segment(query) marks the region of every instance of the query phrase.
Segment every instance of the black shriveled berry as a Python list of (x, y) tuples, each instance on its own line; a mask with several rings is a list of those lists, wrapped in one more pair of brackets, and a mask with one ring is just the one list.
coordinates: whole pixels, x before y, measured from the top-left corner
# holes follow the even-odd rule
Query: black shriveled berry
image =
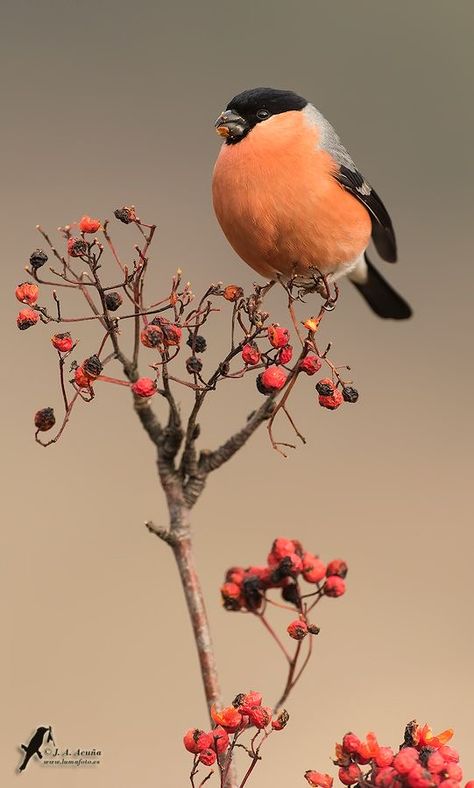
[(114, 210), (114, 216), (120, 221), (125, 224), (128, 224), (132, 222), (132, 215), (130, 209), (125, 207)]
[(194, 374), (194, 373), (198, 374), (201, 372), (203, 364), (196, 356), (190, 356), (186, 361), (186, 369), (189, 374)]
[(114, 291), (115, 292), (110, 292), (106, 293), (105, 298), (105, 302), (106, 306), (109, 311), (115, 311), (122, 305), (123, 301), (122, 297), (119, 293)]
[(34, 423), (38, 431), (48, 431), (54, 426), (55, 422), (55, 417), (53, 408), (47, 407), (36, 412), (34, 419)]
[(204, 336), (198, 335), (191, 335), (188, 339), (186, 344), (193, 349), (193, 351), (198, 353), (202, 353), (206, 350), (207, 346), (207, 342)]
[(35, 249), (30, 256), (30, 264), (33, 269), (36, 270), (44, 265), (48, 259), (48, 255), (44, 251), (40, 249)]
[(342, 393), (344, 401), (350, 403), (356, 403), (359, 397), (359, 393), (354, 387), (346, 386), (342, 389)]
[(319, 394), (323, 396), (331, 396), (334, 392), (334, 386), (331, 384), (320, 382), (319, 381), (316, 385), (316, 389), (318, 393)]
[(84, 361), (83, 366), (84, 372), (91, 377), (97, 377), (101, 374), (103, 367), (97, 355), (93, 355)]

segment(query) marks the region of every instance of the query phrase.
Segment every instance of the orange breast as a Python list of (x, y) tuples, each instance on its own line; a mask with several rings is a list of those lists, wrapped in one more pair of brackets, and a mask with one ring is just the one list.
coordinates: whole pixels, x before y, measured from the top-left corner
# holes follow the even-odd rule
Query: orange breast
[(270, 278), (279, 273), (289, 277), (294, 273), (303, 274), (311, 267), (316, 267), (325, 274), (340, 273), (361, 254), (369, 242), (371, 231), (370, 217), (364, 206), (342, 188), (333, 176), (336, 166), (329, 154), (318, 148), (317, 128), (308, 125), (302, 112), (286, 112), (257, 125), (238, 145), (222, 145), (215, 167), (213, 181), (213, 198), (216, 215), (229, 242), (242, 259), (263, 276)]

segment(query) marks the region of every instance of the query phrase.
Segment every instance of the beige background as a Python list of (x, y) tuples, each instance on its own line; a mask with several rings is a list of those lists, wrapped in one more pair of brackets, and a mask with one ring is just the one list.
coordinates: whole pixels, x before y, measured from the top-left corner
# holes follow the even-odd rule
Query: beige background
[[(1, 785), (14, 788), (19, 779), (36, 788), (118, 788), (187, 785), (189, 761), (179, 742), (186, 727), (207, 724), (193, 646), (172, 558), (142, 527), (148, 517), (164, 523), (164, 500), (156, 481), (153, 452), (133, 415), (126, 390), (103, 388), (92, 406), (79, 408), (61, 445), (46, 452), (34, 444), (30, 417), (39, 406), (61, 406), (48, 327), (19, 334), (14, 324), (17, 306), (12, 294), (30, 250), (37, 245), (36, 222), (51, 229), (87, 214), (107, 216), (121, 203), (137, 203), (143, 216), (159, 223), (151, 283), (155, 295), (164, 293), (171, 273), (180, 265), (198, 291), (217, 278), (249, 286), (254, 278), (230, 250), (214, 219), (209, 196), (211, 172), (219, 144), (211, 124), (233, 94), (258, 83), (292, 88), (313, 100), (333, 122), (361, 168), (390, 207), (399, 236), (400, 265), (385, 271), (415, 306), (414, 320), (400, 325), (378, 321), (348, 285), (337, 312), (326, 322), (325, 337), (334, 341), (334, 358), (351, 364), (361, 394), (360, 405), (329, 414), (316, 405), (309, 380), (295, 397), (294, 409), (309, 441), (285, 462), (271, 451), (264, 429), (234, 462), (214, 476), (194, 515), (196, 544), (226, 699), (252, 686), (274, 700), (283, 680), (281, 660), (255, 621), (223, 611), (217, 591), (227, 565), (263, 561), (274, 535), (297, 537), (326, 559), (342, 555), (350, 564), (347, 597), (324, 603), (317, 619), (322, 628), (314, 663), (288, 703), (292, 724), (268, 748), (254, 785), (298, 786), (305, 768), (329, 769), (333, 742), (348, 729), (376, 729), (385, 743), (398, 743), (404, 723), (415, 717), (440, 729), (453, 724), (468, 778), (474, 776), (472, 590), (472, 168), (472, 2), (402, 1), (188, 2), (18, 0), (4, 7), (2, 17), (2, 248), (4, 512), (2, 535), (2, 678)], [(104, 760), (98, 770), (49, 771), (32, 763), (23, 777), (16, 776), (17, 747), (36, 725), (52, 723), (59, 745), (102, 748)], [(251, 383), (222, 387), (203, 418), (203, 445), (214, 447), (260, 401)], [(84, 356), (95, 348), (89, 332), (80, 331)], [(277, 319), (286, 320), (282, 296), (273, 299)], [(129, 248), (136, 240), (121, 227), (116, 236)], [(213, 331), (222, 338), (226, 324), (216, 317)]]

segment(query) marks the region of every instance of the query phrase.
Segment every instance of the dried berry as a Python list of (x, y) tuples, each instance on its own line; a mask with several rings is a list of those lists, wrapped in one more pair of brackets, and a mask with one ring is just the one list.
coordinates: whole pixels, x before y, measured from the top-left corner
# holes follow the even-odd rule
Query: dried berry
[(287, 724), (289, 720), (289, 716), (288, 712), (283, 708), (279, 713), (276, 719), (272, 721), (271, 725), (274, 730), (282, 730)]
[(128, 224), (135, 220), (135, 212), (125, 206), (118, 209), (114, 210), (114, 216), (120, 221), (125, 224)]
[(308, 628), (306, 622), (302, 620), (298, 619), (291, 622), (287, 627), (287, 631), (291, 638), (298, 640), (302, 640), (308, 633)]
[(342, 388), (342, 393), (344, 401), (350, 403), (356, 403), (359, 397), (359, 392), (354, 388), (350, 386), (346, 386)]
[(67, 249), (68, 255), (75, 258), (85, 256), (88, 251), (88, 243), (84, 239), (80, 238), (70, 237), (67, 242)]
[(335, 387), (332, 381), (328, 378), (324, 378), (316, 384), (316, 389), (318, 393), (322, 396), (329, 396), (333, 394)]
[(105, 298), (105, 305), (109, 311), (115, 311), (122, 305), (123, 301), (122, 296), (118, 292), (114, 291), (106, 293)]
[(161, 344), (163, 340), (163, 333), (159, 327), (151, 323), (142, 330), (140, 336), (140, 340), (143, 345), (148, 348), (157, 348)]
[(164, 317), (157, 316), (152, 320), (151, 324), (160, 328), (162, 332), (162, 340), (165, 347), (178, 346), (181, 339), (182, 331), (180, 327), (172, 323)]
[(298, 586), (292, 582), (287, 585), (283, 586), (281, 593), (283, 600), (295, 605), (296, 607), (299, 603), (300, 599), (300, 595), (298, 590)]
[(195, 356), (190, 356), (186, 361), (186, 369), (189, 374), (198, 374), (201, 372), (203, 365), (200, 359)]
[(261, 605), (263, 600), (262, 585), (261, 579), (257, 576), (253, 575), (245, 578), (242, 584), (242, 595), (245, 602), (245, 606), (250, 610), (257, 610)]
[(103, 367), (98, 356), (94, 354), (85, 360), (82, 365), (83, 370), (86, 375), (93, 380), (101, 374)]
[(48, 259), (48, 255), (44, 251), (40, 249), (36, 249), (36, 250), (32, 252), (29, 259), (30, 265), (35, 271), (41, 267), (46, 263)]
[(38, 431), (44, 432), (50, 430), (54, 426), (55, 422), (55, 417), (53, 408), (47, 407), (36, 412), (34, 419), (34, 423)]
[(207, 346), (207, 342), (204, 336), (199, 335), (193, 336), (195, 335), (190, 335), (186, 343), (189, 347), (193, 349), (193, 352), (201, 353), (205, 352)]
[(39, 313), (30, 309), (23, 309), (18, 313), (16, 321), (17, 323), (17, 327), (21, 330), (25, 330), (31, 327), (37, 323), (39, 318)]
[(34, 305), (37, 301), (39, 293), (39, 289), (37, 285), (33, 283), (25, 282), (17, 286), (15, 291), (15, 295), (18, 301), (28, 304), (30, 306)]
[(74, 344), (73, 340), (69, 332), (55, 334), (51, 337), (51, 341), (55, 349), (61, 352), (69, 352), (73, 348)]

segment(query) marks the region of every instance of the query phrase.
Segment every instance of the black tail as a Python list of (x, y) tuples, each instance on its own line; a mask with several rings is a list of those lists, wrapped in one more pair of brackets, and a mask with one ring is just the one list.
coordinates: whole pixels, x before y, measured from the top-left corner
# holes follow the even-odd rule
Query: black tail
[(363, 283), (352, 282), (372, 309), (376, 314), (383, 318), (389, 318), (397, 320), (401, 320), (409, 318), (412, 314), (412, 309), (408, 304), (390, 285), (373, 265), (365, 254), (365, 260), (367, 264), (367, 281)]

